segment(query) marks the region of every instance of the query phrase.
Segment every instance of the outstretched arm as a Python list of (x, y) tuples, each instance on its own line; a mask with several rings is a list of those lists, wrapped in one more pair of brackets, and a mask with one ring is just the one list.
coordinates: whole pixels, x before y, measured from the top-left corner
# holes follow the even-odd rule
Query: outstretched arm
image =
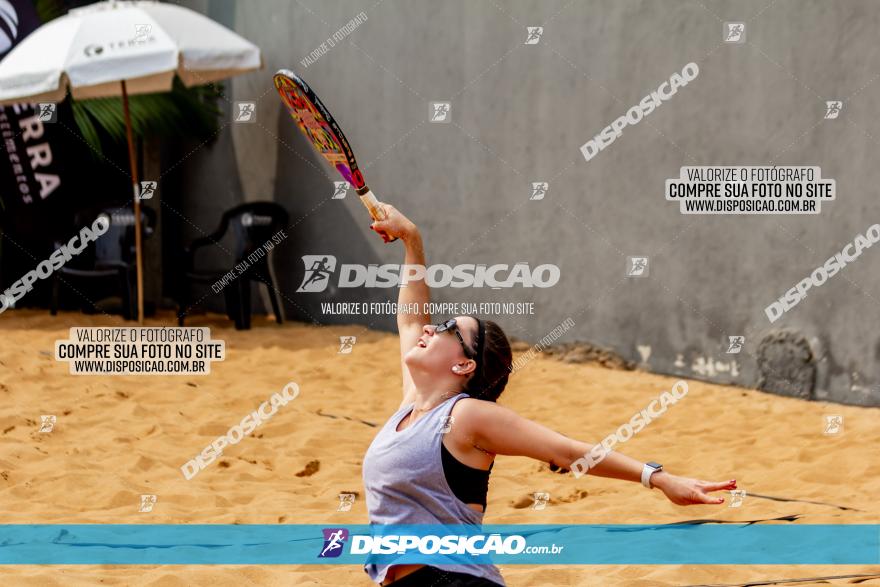
[[(422, 333), (423, 326), (430, 323), (431, 315), (421, 313), (422, 309), (430, 300), (430, 292), (424, 278), (425, 258), (421, 235), (416, 225), (391, 205), (380, 203), (386, 213), (386, 219), (371, 224), (371, 229), (399, 238), (405, 245), (405, 268), (401, 273), (401, 278), (407, 277), (406, 285), (399, 288), (397, 323), (400, 341), (401, 365), (403, 384), (403, 404), (408, 403), (410, 394), (414, 388), (409, 369), (403, 361), (403, 356), (416, 345)], [(404, 309), (417, 309), (417, 312), (400, 311)], [(421, 267), (420, 275), (414, 268)], [(389, 241), (383, 236), (385, 243)]]
[[(492, 454), (525, 456), (553, 464), (565, 469), (572, 469), (575, 462), (591, 453), (592, 445), (569, 438), (538, 423), (522, 417), (508, 408), (482, 400), (463, 400), (460, 415), (453, 424), (463, 436), (472, 440), (472, 444)], [(711, 491), (735, 489), (737, 481), (711, 482), (677, 476), (663, 471), (651, 475), (650, 481), (652, 486), (660, 489), (670, 501), (678, 505), (707, 504), (720, 504), (724, 502), (724, 498), (707, 495)], [(640, 483), (644, 463), (612, 450), (589, 470), (590, 474)]]

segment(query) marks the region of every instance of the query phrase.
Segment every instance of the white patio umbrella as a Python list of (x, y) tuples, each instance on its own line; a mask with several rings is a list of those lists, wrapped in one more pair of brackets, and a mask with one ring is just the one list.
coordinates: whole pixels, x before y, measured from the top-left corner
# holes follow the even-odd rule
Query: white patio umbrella
[(121, 96), (124, 110), (134, 199), (137, 276), (138, 320), (143, 323), (143, 279), (139, 192), (135, 155), (127, 95), (167, 91), (171, 89), (175, 73), (186, 86), (205, 84), (261, 68), (262, 58), (258, 47), (207, 17), (184, 7), (152, 1), (109, 0), (77, 9), (40, 27), (19, 43), (0, 63), (0, 105), (24, 102), (57, 102), (64, 99), (69, 89), (75, 99)]

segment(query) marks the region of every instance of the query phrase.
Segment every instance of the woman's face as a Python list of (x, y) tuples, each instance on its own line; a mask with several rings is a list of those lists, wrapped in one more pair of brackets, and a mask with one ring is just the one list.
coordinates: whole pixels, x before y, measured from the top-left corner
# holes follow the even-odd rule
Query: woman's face
[(469, 350), (470, 355), (473, 356), (478, 329), (477, 321), (473, 318), (468, 316), (456, 316), (456, 326), (439, 333), (435, 332), (436, 325), (425, 325), (417, 343), (405, 356), (406, 365), (425, 371), (441, 373), (452, 372), (453, 366), (458, 366), (461, 374), (466, 374), (473, 369), (476, 363), (467, 356), (455, 332), (457, 328)]

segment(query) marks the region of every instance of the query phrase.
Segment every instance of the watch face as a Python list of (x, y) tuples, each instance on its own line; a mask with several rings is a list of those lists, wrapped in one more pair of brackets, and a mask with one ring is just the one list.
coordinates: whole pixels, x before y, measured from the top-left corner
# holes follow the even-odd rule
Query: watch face
[(647, 465), (655, 469), (662, 469), (662, 465), (658, 463), (654, 462), (648, 462)]

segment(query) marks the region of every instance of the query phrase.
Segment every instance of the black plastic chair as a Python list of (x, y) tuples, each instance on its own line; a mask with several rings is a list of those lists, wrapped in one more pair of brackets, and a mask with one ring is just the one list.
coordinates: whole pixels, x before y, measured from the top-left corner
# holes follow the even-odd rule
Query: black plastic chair
[[(278, 324), (282, 323), (280, 304), (277, 287), (269, 269), (268, 253), (252, 260), (247, 260), (250, 255), (272, 241), (272, 237), (280, 230), (288, 228), (288, 213), (283, 207), (273, 202), (253, 202), (240, 205), (223, 213), (219, 226), (212, 234), (195, 240), (185, 248), (185, 263), (178, 290), (178, 325), (183, 326), (186, 313), (189, 308), (192, 283), (221, 285), (225, 297), (227, 314), (235, 323), (236, 330), (250, 329), (251, 307), (250, 281), (257, 281), (267, 286), (272, 307)], [(230, 228), (233, 232), (234, 240), (232, 250), (234, 261), (228, 269), (197, 269), (196, 256), (199, 249), (211, 245), (218, 245)], [(228, 280), (221, 282), (225, 275)]]
[[(114, 282), (122, 301), (122, 314), (126, 320), (134, 320), (137, 314), (136, 279), (135, 219), (132, 207), (108, 207), (97, 210), (85, 210), (75, 214), (74, 221), (77, 227), (90, 226), (98, 216), (103, 215), (109, 219), (110, 224), (108, 230), (79, 254), (52, 275), (52, 291), (50, 303), (50, 313), (56, 316), (59, 303), (61, 280), (103, 280), (109, 283)], [(142, 240), (149, 238), (153, 233), (156, 222), (156, 212), (149, 208), (141, 207)], [(67, 244), (68, 240), (56, 240), (54, 244), (55, 250)]]

